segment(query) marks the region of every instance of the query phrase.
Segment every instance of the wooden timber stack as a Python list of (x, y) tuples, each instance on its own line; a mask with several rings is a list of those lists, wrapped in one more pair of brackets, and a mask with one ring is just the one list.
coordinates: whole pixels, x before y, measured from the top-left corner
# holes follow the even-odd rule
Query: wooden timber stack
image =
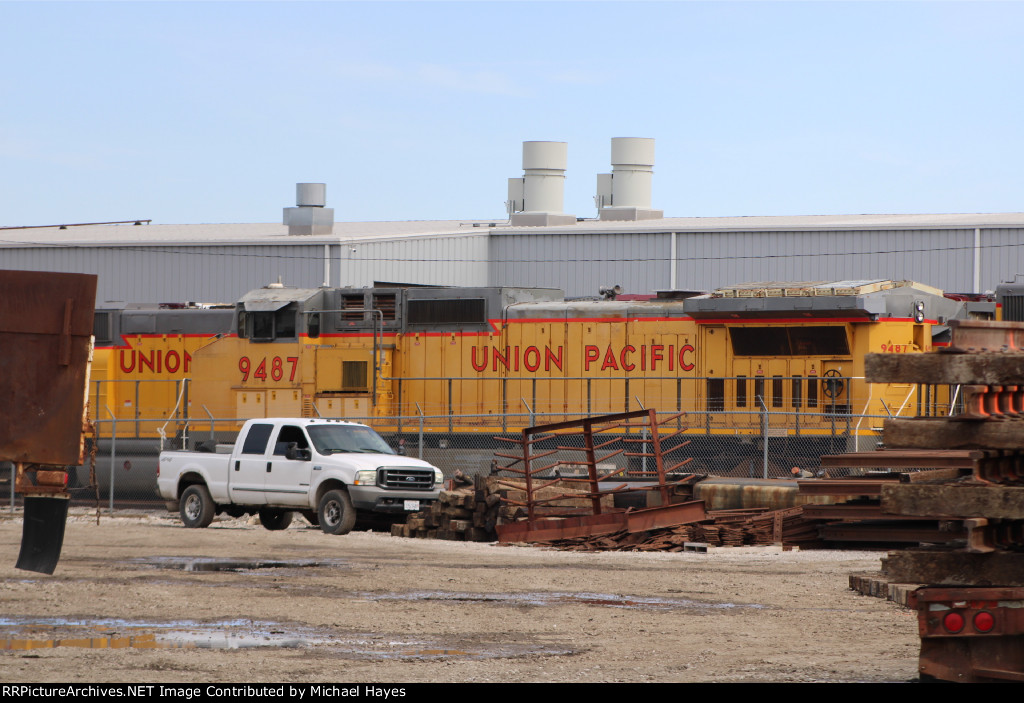
[[(441, 492), (439, 499), (428, 510), (409, 514), (405, 525), (392, 525), (393, 536), (482, 542), (495, 541), (497, 537), (495, 530), (496, 525), (517, 520), (526, 516), (526, 500), (525, 481), (493, 476), (473, 476), (472, 486), (458, 487)], [(564, 484), (560, 482), (537, 492), (537, 499), (566, 494), (578, 494), (579, 497), (564, 498), (544, 507), (535, 508), (539, 515), (550, 517), (589, 514), (592, 502), (585, 492), (578, 490), (579, 484)], [(602, 507), (613, 508), (613, 496), (607, 496), (602, 499)]]
[(881, 508), (885, 514), (935, 520), (960, 528), (962, 539), (950, 546), (904, 550), (882, 559), (886, 579), (896, 584), (924, 584), (909, 593), (909, 605), (917, 609), (921, 649), (918, 667), (923, 678), (957, 681), (1024, 681), (1024, 583), (1024, 323), (952, 321), (952, 345), (942, 352), (916, 355), (867, 355), (866, 376), (869, 382), (890, 383), (947, 384), (958, 386), (963, 402), (953, 417), (892, 418), (885, 421), (883, 438), (887, 451), (917, 450), (922, 460), (943, 455), (957, 449), (970, 467), (964, 476), (936, 483), (899, 483), (881, 486)]

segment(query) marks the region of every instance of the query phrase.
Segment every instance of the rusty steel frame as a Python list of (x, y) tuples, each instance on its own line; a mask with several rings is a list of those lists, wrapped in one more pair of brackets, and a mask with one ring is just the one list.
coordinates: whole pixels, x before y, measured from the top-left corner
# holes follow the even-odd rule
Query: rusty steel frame
[[(494, 438), (519, 445), (522, 454), (500, 453), (494, 455), (513, 461), (499, 469), (522, 475), (525, 480), (527, 519), (524, 523), (505, 524), (497, 527), (500, 541), (546, 541), (614, 532), (624, 529), (633, 533), (699, 521), (705, 518), (704, 501), (671, 504), (670, 488), (692, 478), (686, 475), (670, 483), (665, 476), (691, 461), (687, 458), (666, 470), (664, 456), (690, 443), (683, 442), (663, 453), (661, 447), (662, 441), (682, 435), (685, 428), (663, 438), (657, 426), (681, 418), (685, 413), (677, 413), (659, 421), (655, 408), (579, 419), (524, 428), (518, 441), (500, 437)], [(630, 472), (625, 467), (602, 475), (598, 473), (597, 464), (619, 454), (629, 457), (653, 458), (654, 471), (645, 474), (656, 478), (656, 484), (634, 488), (621, 484), (603, 491), (599, 482)], [(538, 483), (535, 475), (563, 464), (561, 460), (537, 468), (536, 462), (560, 451), (581, 451), (585, 453), (586, 478), (556, 478)], [(589, 497), (592, 515), (555, 520), (538, 518), (537, 509), (542, 504), (570, 498)], [(605, 511), (600, 502), (605, 496), (636, 491), (655, 491), (659, 493), (661, 505), (653, 508)], [(588, 490), (583, 493), (563, 494), (541, 499), (537, 497), (539, 491), (560, 481), (586, 483)], [(540, 449), (535, 447), (539, 442), (582, 433), (583, 448), (557, 444), (554, 449)], [(650, 433), (649, 437), (615, 437), (602, 441), (601, 434), (619, 429), (631, 430), (640, 429)], [(599, 457), (598, 452), (616, 443), (650, 445), (651, 451), (628, 452), (623, 449), (612, 450)], [(522, 468), (515, 467), (522, 461)]]

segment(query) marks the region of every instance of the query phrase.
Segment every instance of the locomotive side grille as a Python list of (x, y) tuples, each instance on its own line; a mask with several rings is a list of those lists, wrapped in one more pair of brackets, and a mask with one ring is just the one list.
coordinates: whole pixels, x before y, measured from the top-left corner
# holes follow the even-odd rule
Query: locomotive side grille
[(434, 479), (434, 471), (430, 469), (425, 469), (401, 467), (386, 467), (378, 470), (378, 485), (383, 488), (413, 490), (428, 490), (433, 487)]

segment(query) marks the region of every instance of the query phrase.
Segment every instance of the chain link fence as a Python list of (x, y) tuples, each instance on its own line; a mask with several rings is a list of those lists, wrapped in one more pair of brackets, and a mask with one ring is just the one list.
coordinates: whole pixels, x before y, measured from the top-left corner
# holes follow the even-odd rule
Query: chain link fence
[[(686, 430), (662, 443), (663, 452), (685, 441), (687, 446), (672, 453), (673, 463), (692, 458), (676, 472), (758, 478), (793, 477), (795, 468), (798, 475), (821, 475), (820, 455), (876, 449), (884, 416), (775, 411), (763, 405), (760, 411), (730, 411), (692, 412), (663, 424), (658, 431), (663, 436)], [(131, 420), (95, 420), (95, 463), (71, 468), (69, 488), (74, 501), (95, 504), (104, 509), (161, 504), (156, 488), (158, 456), (162, 449), (194, 449), (200, 444), (233, 444), (245, 418), (210, 418), (168, 423), (165, 418), (139, 418)], [(468, 475), (495, 471), (510, 460), (495, 457), (495, 452), (509, 454), (511, 445), (494, 437), (521, 438), (521, 427), (566, 421), (566, 413), (522, 413), (500, 416), (442, 415), (324, 418), (361, 422), (375, 428), (398, 454), (422, 459), (441, 469), (447, 478), (460, 471)], [(558, 462), (557, 470), (564, 475), (584, 472), (582, 451), (566, 449), (552, 456), (548, 463)], [(646, 473), (648, 458), (617, 456), (598, 462), (601, 469)], [(559, 439), (560, 446), (582, 448), (582, 438), (572, 435)], [(13, 483), (8, 480), (10, 506), (15, 506)], [(645, 439), (647, 430), (627, 430)], [(0, 471), (0, 477), (10, 477), (10, 467)], [(153, 428), (163, 428), (163, 439)], [(668, 412), (659, 415), (666, 418), (676, 413)]]

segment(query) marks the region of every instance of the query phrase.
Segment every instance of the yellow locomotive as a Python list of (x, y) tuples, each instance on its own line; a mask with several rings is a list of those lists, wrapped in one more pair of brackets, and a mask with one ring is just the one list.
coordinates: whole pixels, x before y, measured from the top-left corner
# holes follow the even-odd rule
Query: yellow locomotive
[[(824, 415), (882, 415), (924, 402), (937, 407), (945, 399), (927, 389), (863, 383), (863, 357), (867, 352), (921, 353), (943, 343), (950, 318), (994, 319), (995, 303), (950, 300), (937, 290), (913, 282), (855, 281), (733, 286), (700, 296), (663, 295), (641, 300), (564, 300), (560, 291), (548, 289), (401, 287), (349, 289), (267, 287), (248, 293), (235, 307), (133, 308), (97, 312), (97, 349), (91, 406), (97, 419), (137, 423), (137, 436), (154, 436), (158, 424), (173, 436), (187, 419), (195, 431), (207, 431), (212, 417), (221, 429), (250, 417), (301, 416), (376, 418), (388, 426), (424, 418), (427, 426), (488, 433), (518, 429), (539, 416), (546, 421), (647, 407), (700, 415), (712, 431), (729, 433), (760, 422), (755, 411), (803, 415), (805, 432), (835, 419)], [(753, 413), (746, 422), (729, 411)]]

